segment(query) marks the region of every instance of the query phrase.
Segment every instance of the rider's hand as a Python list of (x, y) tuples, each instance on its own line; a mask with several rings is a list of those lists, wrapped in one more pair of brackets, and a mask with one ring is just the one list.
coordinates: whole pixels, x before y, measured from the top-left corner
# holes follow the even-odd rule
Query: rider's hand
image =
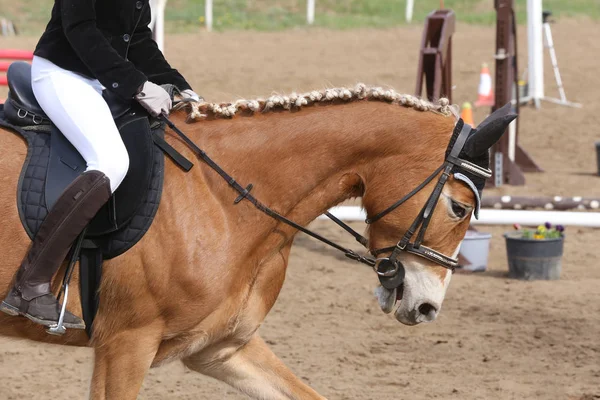
[(193, 100), (197, 102), (203, 101), (204, 99), (192, 90), (190, 89), (186, 89), (181, 92), (181, 97), (184, 99), (189, 99)]
[(172, 106), (171, 96), (161, 87), (147, 80), (144, 84), (139, 92), (134, 97), (150, 114), (156, 117), (163, 113), (168, 115)]

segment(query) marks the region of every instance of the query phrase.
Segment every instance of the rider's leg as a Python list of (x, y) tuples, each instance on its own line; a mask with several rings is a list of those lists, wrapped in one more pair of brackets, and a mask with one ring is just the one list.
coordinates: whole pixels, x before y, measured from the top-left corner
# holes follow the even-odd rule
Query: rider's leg
[(97, 80), (93, 80), (72, 72), (61, 69), (49, 61), (35, 56), (32, 67), (32, 84), (36, 98), (45, 112), (82, 156), (87, 165), (87, 171), (96, 170), (103, 172), (110, 180), (113, 193), (124, 179), (129, 167), (129, 157), (114, 121), (108, 106), (102, 97), (102, 86)]
[[(129, 162), (128, 155), (114, 122), (108, 106), (101, 96), (101, 87), (98, 82), (62, 69), (44, 59), (34, 58), (32, 69), (32, 82), (35, 95), (41, 107), (87, 162), (88, 169), (66, 189), (49, 212), (34, 239), (32, 244), (17, 273), (14, 286), (0, 306), (0, 310), (12, 315), (22, 314), (35, 322), (45, 325), (55, 324), (59, 314), (59, 306), (50, 286), (51, 279), (64, 260), (72, 243), (110, 197), (125, 177)], [(84, 328), (83, 320), (67, 312), (64, 326), (74, 328)]]

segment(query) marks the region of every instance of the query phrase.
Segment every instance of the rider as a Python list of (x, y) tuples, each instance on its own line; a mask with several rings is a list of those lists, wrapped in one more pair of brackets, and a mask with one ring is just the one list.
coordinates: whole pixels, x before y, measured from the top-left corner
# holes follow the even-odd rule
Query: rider
[[(179, 72), (170, 66), (153, 40), (149, 25), (151, 18), (149, 0), (55, 0), (50, 21), (35, 50), (32, 65), (32, 85), (35, 96), (43, 110), (86, 161), (87, 169), (67, 187), (50, 211), (41, 226), (15, 277), (14, 285), (0, 306), (1, 310), (10, 315), (22, 315), (37, 323), (47, 326), (57, 323), (60, 309), (56, 298), (51, 291), (51, 279), (66, 257), (70, 246), (125, 178), (129, 165), (129, 157), (102, 92), (104, 88), (125, 102), (136, 100), (154, 116), (169, 112), (171, 105), (170, 96), (159, 84), (173, 84), (182, 91), (182, 96), (200, 100), (198, 96)], [(64, 319), (66, 327), (82, 329), (86, 326), (80, 318), (67, 312)]]

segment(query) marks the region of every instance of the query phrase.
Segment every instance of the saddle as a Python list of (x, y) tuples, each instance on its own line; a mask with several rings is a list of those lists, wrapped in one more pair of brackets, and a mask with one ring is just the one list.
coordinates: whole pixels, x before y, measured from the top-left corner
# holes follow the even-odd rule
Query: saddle
[[(84, 320), (90, 337), (92, 324), (98, 305), (97, 291), (100, 281), (103, 261), (121, 255), (136, 244), (150, 228), (160, 202), (164, 176), (164, 154), (169, 155), (187, 172), (193, 165), (163, 140), (165, 124), (157, 120), (150, 121), (148, 115), (140, 106), (124, 103), (118, 100), (105, 91), (103, 95), (109, 106), (130, 158), (129, 169), (125, 179), (105, 206), (100, 210), (87, 229), (80, 256), (80, 288)], [(65, 188), (86, 169), (86, 163), (77, 151), (44, 113), (34, 96), (31, 85), (31, 66), (24, 62), (14, 62), (7, 72), (9, 91), (5, 104), (0, 106), (0, 125), (21, 135), (28, 142), (27, 156), (20, 175), (17, 193), (17, 201), (20, 218), (29, 237), (33, 238), (47, 214)], [(169, 85), (166, 89), (172, 96), (177, 89)]]

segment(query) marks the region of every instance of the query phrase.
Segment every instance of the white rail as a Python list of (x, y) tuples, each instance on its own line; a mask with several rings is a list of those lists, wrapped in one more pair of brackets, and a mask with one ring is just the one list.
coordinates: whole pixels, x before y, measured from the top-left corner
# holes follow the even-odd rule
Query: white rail
[[(472, 219), (470, 222), (476, 225), (512, 225), (516, 223), (526, 226), (535, 226), (542, 225), (546, 222), (568, 226), (600, 227), (600, 213), (594, 212), (541, 211), (507, 210), (481, 209), (478, 220)], [(356, 206), (342, 206), (333, 208), (329, 211), (337, 217), (346, 221), (364, 221), (366, 217), (364, 210)], [(327, 219), (327, 216), (320, 216), (319, 219)]]
[[(165, 10), (167, 0), (151, 0), (152, 17), (152, 21), (150, 25), (154, 33), (154, 39), (158, 44), (160, 49), (164, 51), (164, 8)], [(213, 0), (205, 0), (205, 26), (207, 31), (212, 31), (213, 27)], [(315, 14), (316, 0), (307, 0), (307, 24), (312, 25), (315, 20)], [(412, 6), (411, 8), (411, 19), (412, 17)], [(413, 0), (408, 1), (412, 3)], [(407, 6), (407, 13), (408, 11), (408, 4)]]

